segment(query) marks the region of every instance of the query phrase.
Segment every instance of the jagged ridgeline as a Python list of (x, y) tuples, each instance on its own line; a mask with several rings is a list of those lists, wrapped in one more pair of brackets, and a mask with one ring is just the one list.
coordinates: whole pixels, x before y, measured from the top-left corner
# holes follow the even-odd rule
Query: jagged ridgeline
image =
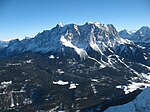
[[(119, 33), (112, 24), (105, 25), (97, 22), (88, 22), (83, 25), (71, 24), (66, 25), (58, 24), (50, 30), (46, 30), (38, 34), (33, 38), (26, 38), (22, 40), (16, 39), (5, 44), (1, 44), (0, 51), (0, 111), (65, 111), (69, 111), (73, 112), (78, 111), (90, 110), (90, 108), (97, 107), (97, 105), (101, 104), (106, 108), (107, 103), (114, 99), (120, 104), (126, 103), (134, 99), (140, 92), (132, 93), (134, 91), (138, 89), (143, 89), (149, 86), (150, 81), (149, 77), (150, 73), (150, 62), (149, 35), (150, 35), (148, 27), (143, 27), (137, 31), (128, 33), (126, 29)], [(120, 103), (120, 97), (126, 99)], [(138, 40), (142, 38), (142, 41), (135, 41), (136, 36)], [(128, 97), (130, 92), (133, 97)], [(101, 107), (98, 111), (102, 111)]]

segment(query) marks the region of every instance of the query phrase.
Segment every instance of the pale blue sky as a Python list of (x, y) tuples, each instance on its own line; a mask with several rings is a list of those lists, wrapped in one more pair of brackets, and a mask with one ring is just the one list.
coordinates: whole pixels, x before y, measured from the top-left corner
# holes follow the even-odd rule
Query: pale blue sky
[(44, 30), (50, 29), (56, 25), (57, 23), (62, 22), (66, 24), (72, 23), (83, 24), (88, 21), (99, 22), (104, 23), (102, 24), (107, 24), (111, 23), (112, 24), (116, 27), (118, 31), (125, 28), (129, 30), (139, 29), (142, 26), (150, 26), (150, 0), (0, 0), (0, 40), (5, 40), (11, 38), (23, 38), (26, 36), (35, 36), (38, 32), (42, 32)]

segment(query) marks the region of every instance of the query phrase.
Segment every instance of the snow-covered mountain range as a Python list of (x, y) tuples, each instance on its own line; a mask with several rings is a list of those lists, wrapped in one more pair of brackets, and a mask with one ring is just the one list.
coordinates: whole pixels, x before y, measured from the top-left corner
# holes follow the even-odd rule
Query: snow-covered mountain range
[[(121, 31), (119, 34), (118, 32), (112, 24), (105, 25), (100, 23), (94, 22), (88, 22), (83, 25), (72, 24), (64, 25), (61, 23), (57, 24), (55, 27), (50, 30), (46, 30), (38, 34), (33, 38), (26, 38), (22, 40), (16, 39), (9, 42), (9, 45), (0, 51), (0, 57), (3, 58), (28, 52), (44, 54), (50, 53), (51, 55), (58, 56), (67, 56), (78, 59), (89, 59), (93, 60), (97, 62), (102, 66), (100, 67), (110, 67), (116, 69), (120, 69), (118, 68), (120, 64), (124, 66), (125, 68), (139, 76), (140, 73), (142, 77), (143, 75), (147, 76), (149, 74), (150, 58), (150, 54), (149, 47), (147, 47), (136, 44), (136, 42), (140, 41), (141, 42), (148, 40), (149, 40), (150, 30), (148, 27), (143, 27), (134, 33), (129, 33), (125, 30), (121, 33)], [(126, 39), (124, 39), (120, 37), (123, 32), (129, 36), (130, 35), (130, 40)], [(143, 72), (135, 67), (135, 65), (139, 67), (144, 68), (144, 72)], [(131, 41), (131, 40), (135, 40), (137, 38), (137, 41)], [(144, 41), (138, 40), (138, 39), (142, 39)], [(145, 44), (148, 45), (150, 44)]]
[(150, 28), (146, 26), (144, 26), (139, 29), (140, 30), (135, 31), (131, 31), (131, 32), (126, 30), (125, 28), (125, 30), (121, 30), (119, 33), (119, 35), (123, 38), (128, 39), (136, 43), (150, 43)]
[(44, 31), (35, 36), (35, 38), (29, 39), (25, 39), (21, 41), (20, 41), (17, 39), (10, 42), (6, 51), (8, 53), (6, 54), (11, 54), (15, 51), (17, 53), (28, 52), (28, 51), (45, 53), (49, 52), (53, 52), (58, 53), (63, 52), (63, 48), (64, 49), (67, 47), (74, 49), (75, 52), (80, 55), (83, 55), (82, 52), (87, 52), (85, 51), (90, 49), (90, 48), (94, 50), (103, 53), (100, 51), (107, 49), (106, 46), (111, 47), (116, 47), (114, 46), (122, 42), (117, 31), (116, 30), (113, 25), (106, 25), (106, 26), (99, 23), (91, 23), (89, 22), (81, 26), (80, 25), (72, 24), (62, 26), (62, 24), (59, 24), (51, 30)]
[[(28, 97), (24, 96), (20, 101), (14, 100), (19, 103), (23, 105), (27, 105), (21, 102), (28, 98), (34, 103), (34, 98), (31, 94), (30, 92), (35, 89), (40, 87), (34, 86), (38, 83), (43, 89), (52, 88), (55, 94), (51, 93), (51, 90), (48, 90), (47, 96), (44, 96), (45, 105), (49, 101), (57, 101), (52, 105), (59, 107), (54, 110), (62, 109), (62, 105), (69, 110), (81, 110), (85, 108), (99, 103), (96, 98), (98, 98), (101, 102), (110, 98), (114, 96), (131, 93), (135, 90), (140, 89), (144, 89), (150, 86), (150, 52), (149, 45), (150, 33), (148, 27), (143, 27), (135, 32), (129, 32), (126, 30), (119, 32), (116, 29), (112, 24), (105, 25), (100, 23), (94, 22), (88, 22), (83, 25), (72, 24), (64, 25), (62, 23), (58, 24), (50, 30), (46, 30), (42, 32), (37, 34), (34, 38), (26, 38), (22, 40), (16, 39), (9, 42), (8, 46), (4, 47), (0, 49), (0, 60), (5, 59), (0, 65), (1, 82), (6, 80), (14, 82), (13, 84), (17, 83), (22, 87), (26, 84), (26, 80), (33, 82), (29, 84), (30, 94)], [(65, 98), (69, 99), (69, 104), (63, 100), (64, 96), (62, 97), (59, 93), (60, 90), (66, 91), (70, 96), (66, 95)], [(49, 83), (49, 85), (45, 85), (41, 79), (45, 78), (45, 82)], [(15, 74), (20, 75), (16, 77), (10, 77)], [(52, 94), (55, 99), (48, 98)], [(88, 101), (92, 101), (92, 103), (84, 103)], [(74, 93), (70, 92), (73, 87)], [(24, 85), (20, 85), (20, 81), (24, 84)], [(86, 92), (84, 97), (82, 96), (84, 92)], [(9, 75), (6, 78), (4, 74)], [(13, 107), (17, 106), (16, 102)], [(35, 76), (38, 79), (34, 80)], [(15, 90), (15, 86), (12, 86), (13, 88)], [(7, 95), (12, 98), (10, 94)], [(56, 99), (60, 97), (59, 101)], [(74, 97), (71, 97), (73, 93)], [(27, 66), (30, 64), (31, 67)], [(54, 87), (57, 85), (58, 88)], [(104, 93), (105, 90), (107, 94)], [(67, 93), (62, 93), (64, 95)], [(8, 106), (10, 103), (8, 101)], [(29, 91), (27, 87), (27, 91)]]
[[(126, 39), (124, 39), (120, 38), (119, 34), (115, 28), (112, 24), (105, 25), (100, 23), (94, 22), (87, 22), (86, 24), (82, 25), (71, 24), (67, 25), (57, 24), (58, 25), (51, 30), (42, 31), (44, 32), (38, 34), (33, 38), (29, 39), (25, 39), (20, 41), (18, 39), (11, 41), (10, 42), (7, 48), (1, 53), (0, 57), (4, 57), (13, 55), (14, 54), (18, 54), (26, 52), (36, 52), (45, 53), (52, 52), (56, 54), (65, 54), (66, 49), (70, 51), (71, 53), (73, 52), (75, 53), (82, 58), (88, 57), (88, 53), (89, 51), (93, 51), (98, 53), (103, 56), (105, 56), (104, 52), (105, 53), (114, 53), (118, 55), (127, 56), (131, 58), (136, 54), (137, 48), (133, 47), (133, 42)], [(141, 31), (141, 30), (134, 33), (137, 34)], [(142, 56), (141, 59), (145, 59)], [(147, 32), (145, 30), (144, 34)]]

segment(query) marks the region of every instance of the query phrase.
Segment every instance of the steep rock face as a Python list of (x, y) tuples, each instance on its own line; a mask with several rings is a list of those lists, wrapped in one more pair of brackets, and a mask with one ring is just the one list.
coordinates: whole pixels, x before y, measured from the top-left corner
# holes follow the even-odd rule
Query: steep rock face
[(149, 94), (150, 92), (150, 88), (145, 89), (141, 94), (140, 94), (132, 101), (126, 104), (117, 106), (111, 107), (104, 111), (105, 112), (149, 112), (150, 110), (150, 98)]

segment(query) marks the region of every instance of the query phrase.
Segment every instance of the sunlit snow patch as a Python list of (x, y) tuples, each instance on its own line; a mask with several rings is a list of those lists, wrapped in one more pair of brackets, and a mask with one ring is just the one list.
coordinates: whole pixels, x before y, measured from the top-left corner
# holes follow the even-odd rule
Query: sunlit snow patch
[(147, 60), (149, 58), (145, 56), (144, 55), (144, 59)]
[(0, 83), (2, 84), (0, 85), (8, 85), (12, 84), (12, 81), (6, 81), (8, 82), (4, 81)]
[(11, 92), (10, 96), (11, 100), (11, 104), (10, 107), (14, 107), (15, 106), (13, 97), (13, 93)]
[(103, 63), (102, 65), (101, 63), (100, 68), (105, 68), (106, 67)]
[(71, 83), (69, 89), (74, 89), (80, 84), (75, 83)]
[(132, 82), (132, 83), (126, 86), (124, 85), (119, 85), (115, 87), (119, 89), (124, 89), (122, 90), (126, 93), (124, 94), (127, 94), (136, 90), (139, 88), (144, 88), (142, 89), (149, 87), (150, 87), (150, 83), (134, 82)]
[(138, 48), (145, 49), (145, 47), (138, 45), (136, 46), (140, 47)]
[(92, 85), (91, 83), (91, 86), (93, 90), (94, 94), (98, 93), (97, 92), (96, 88), (93, 83)]
[(53, 80), (53, 84), (62, 85), (66, 85), (70, 83), (67, 81), (65, 82), (61, 80), (57, 81), (56, 82), (54, 81)]
[(32, 100), (29, 98), (25, 98), (25, 101), (24, 99), (23, 104), (28, 105), (28, 104), (32, 104)]
[(67, 40), (67, 38), (66, 40), (64, 36), (61, 36), (60, 40), (63, 45), (67, 47), (73, 48), (79, 55), (81, 58), (86, 58), (88, 55), (86, 51), (84, 49), (80, 48), (79, 48), (71, 43), (72, 42)]
[(50, 59), (54, 59), (55, 58), (54, 55), (50, 55), (49, 57)]
[(91, 81), (96, 82), (100, 82), (96, 79), (91, 79)]
[(99, 64), (100, 64), (100, 68), (104, 68), (109, 65), (105, 65), (99, 61), (92, 57), (88, 56), (88, 58), (95, 61)]
[(7, 87), (12, 84), (12, 81), (4, 81), (2, 82), (1, 83), (0, 88), (4, 88)]
[(22, 64), (20, 63), (8, 63), (6, 64), (8, 68), (8, 66), (20, 66)]
[(65, 72), (60, 69), (57, 69), (56, 73), (57, 71), (59, 74), (63, 74)]
[(28, 60), (26, 60), (25, 63), (29, 63), (27, 64), (32, 63), (32, 59)]

